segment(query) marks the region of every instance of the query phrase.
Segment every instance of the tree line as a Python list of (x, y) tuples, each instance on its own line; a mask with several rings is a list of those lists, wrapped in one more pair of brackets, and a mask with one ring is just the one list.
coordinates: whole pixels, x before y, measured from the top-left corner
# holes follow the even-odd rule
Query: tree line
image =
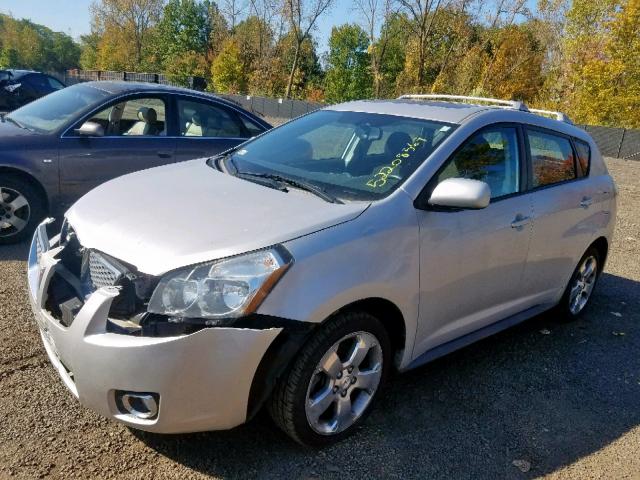
[[(123, 0), (96, 0), (91, 9), (91, 34), (81, 37), (78, 64), (86, 69), (162, 72), (183, 85), (191, 75), (205, 77), (210, 89), (217, 92), (300, 98), (316, 101), (338, 102), (354, 99), (395, 97), (404, 93), (449, 93), (523, 100), (538, 107), (566, 111), (576, 122), (640, 128), (640, 0), (538, 0), (534, 7), (532, 0), (349, 0), (349, 19), (331, 18), (340, 0)], [(335, 23), (326, 46), (318, 46), (317, 29), (318, 21)], [(0, 45), (6, 44), (0, 23)]]

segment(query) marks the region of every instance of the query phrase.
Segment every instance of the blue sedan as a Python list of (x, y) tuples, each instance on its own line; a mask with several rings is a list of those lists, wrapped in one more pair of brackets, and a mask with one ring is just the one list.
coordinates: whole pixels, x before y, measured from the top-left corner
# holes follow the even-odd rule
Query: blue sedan
[(170, 163), (214, 155), (237, 145), (271, 128), (268, 123), (233, 103), (209, 94), (155, 84), (120, 82), (89, 82), (62, 89), (3, 116), (0, 125), (0, 244), (13, 243), (26, 238), (46, 214), (58, 215), (82, 195), (101, 183), (127, 173)]

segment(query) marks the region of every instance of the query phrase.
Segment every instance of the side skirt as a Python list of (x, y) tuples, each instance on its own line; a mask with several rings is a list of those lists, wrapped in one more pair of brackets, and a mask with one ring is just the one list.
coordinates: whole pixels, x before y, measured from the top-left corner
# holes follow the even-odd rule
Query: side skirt
[(490, 336), (523, 322), (553, 307), (553, 304), (543, 304), (535, 306), (516, 314), (455, 339), (428, 350), (413, 360), (403, 371), (409, 370), (418, 367), (469, 345)]

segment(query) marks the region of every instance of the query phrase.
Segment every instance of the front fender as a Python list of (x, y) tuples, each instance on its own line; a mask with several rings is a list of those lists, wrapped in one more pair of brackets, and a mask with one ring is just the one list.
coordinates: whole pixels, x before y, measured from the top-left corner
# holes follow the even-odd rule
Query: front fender
[(395, 304), (402, 314), (405, 322), (406, 342), (400, 368), (407, 364), (412, 350), (417, 325), (419, 298), (419, 240), (417, 220), (411, 198), (404, 193), (374, 204), (356, 219), (285, 243), (285, 247), (292, 253), (295, 262), (260, 307), (259, 313), (295, 320), (317, 323), (322, 322), (338, 310), (357, 301), (369, 298), (382, 298)]

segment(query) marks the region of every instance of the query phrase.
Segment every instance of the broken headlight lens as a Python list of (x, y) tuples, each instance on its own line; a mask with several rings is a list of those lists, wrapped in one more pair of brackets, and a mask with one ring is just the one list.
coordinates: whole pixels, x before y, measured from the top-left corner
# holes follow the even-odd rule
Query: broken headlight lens
[(162, 278), (149, 301), (148, 312), (183, 318), (199, 318), (210, 320), (209, 324), (216, 325), (222, 319), (240, 317), (254, 312), (269, 292), (291, 264), (293, 259), (283, 246), (268, 249), (195, 266), (169, 273)]

